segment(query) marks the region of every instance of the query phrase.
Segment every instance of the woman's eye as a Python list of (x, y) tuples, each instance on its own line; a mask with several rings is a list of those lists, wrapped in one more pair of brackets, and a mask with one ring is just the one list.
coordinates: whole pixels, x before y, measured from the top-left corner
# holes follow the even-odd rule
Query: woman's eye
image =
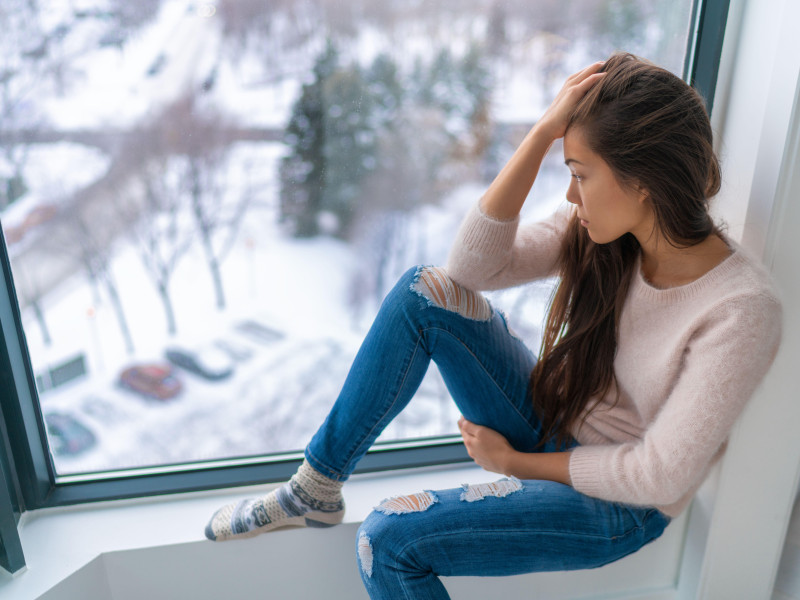
[(583, 179), (582, 176), (578, 175), (579, 174), (572, 173), (571, 176), (572, 177), (578, 182), (580, 183), (582, 180)]

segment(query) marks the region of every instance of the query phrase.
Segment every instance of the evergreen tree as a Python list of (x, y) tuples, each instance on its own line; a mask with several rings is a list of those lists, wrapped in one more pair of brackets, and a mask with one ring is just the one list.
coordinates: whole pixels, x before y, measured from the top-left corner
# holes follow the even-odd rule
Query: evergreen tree
[(400, 109), (404, 100), (404, 92), (397, 66), (390, 56), (381, 53), (371, 64), (365, 76), (370, 95), (374, 102), (374, 113), (376, 124), (391, 126), (395, 117)]
[(460, 64), (459, 75), (469, 100), (469, 107), (466, 116), (473, 122), (478, 114), (483, 111), (489, 101), (492, 85), (491, 73), (486, 64), (482, 48), (477, 44), (472, 44)]
[(330, 41), (313, 68), (314, 80), (303, 87), (301, 95), (295, 105), (286, 133), (286, 140), (291, 150), (280, 166), (282, 220), (290, 224), (296, 237), (309, 237), (324, 232), (346, 236), (353, 219), (356, 205), (359, 201), (361, 181), (375, 166), (377, 148), (374, 117), (374, 103), (362, 72), (357, 66), (339, 67), (338, 53)]
[(325, 157), (325, 124), (323, 89), (324, 83), (334, 71), (338, 62), (338, 53), (330, 40), (325, 50), (318, 58), (313, 69), (314, 80), (303, 86), (301, 95), (295, 104), (286, 130), (285, 139), (292, 152), (282, 160), (280, 167), (280, 202), (281, 220), (290, 224), (297, 237), (309, 237), (319, 234), (318, 216), (323, 204)]
[(330, 223), (336, 227), (333, 233), (343, 237), (348, 233), (361, 197), (361, 184), (365, 176), (375, 168), (377, 160), (377, 132), (381, 125), (373, 121), (373, 101), (360, 70), (354, 66), (334, 73), (324, 83), (325, 116), (324, 171), (325, 179), (321, 207), (326, 216), (334, 216)]
[(462, 56), (454, 56), (449, 49), (441, 49), (430, 63), (416, 62), (410, 79), (402, 80), (396, 63), (387, 55), (380, 55), (364, 71), (356, 65), (341, 66), (334, 46), (330, 42), (315, 64), (313, 80), (304, 86), (293, 110), (286, 134), (290, 151), (281, 164), (281, 217), (297, 237), (307, 237), (328, 233), (347, 238), (358, 214), (407, 209), (412, 206), (437, 199), (454, 183), (475, 170), (490, 141), (488, 108), (491, 86), (490, 73), (486, 66), (482, 47), (474, 45)]
[(627, 48), (637, 53), (637, 48), (643, 43), (645, 36), (641, 23), (647, 21), (644, 12), (646, 4), (638, 0), (604, 0), (599, 9), (599, 17), (594, 35), (612, 48)]
[(488, 151), (492, 135), (489, 111), (490, 96), (493, 85), (491, 72), (487, 66), (486, 61), (482, 48), (474, 43), (461, 61), (460, 70), (460, 77), (465, 91), (465, 95), (469, 100), (465, 116), (467, 120), (471, 139), (467, 151), (474, 159), (481, 160)]

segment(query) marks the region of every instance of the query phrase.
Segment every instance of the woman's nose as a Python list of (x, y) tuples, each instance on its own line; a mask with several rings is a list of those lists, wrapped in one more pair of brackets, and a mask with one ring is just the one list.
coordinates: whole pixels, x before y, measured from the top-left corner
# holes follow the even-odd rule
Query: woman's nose
[(567, 201), (573, 204), (577, 205), (581, 205), (580, 195), (577, 189), (577, 185), (573, 177), (571, 181), (567, 191), (566, 196)]

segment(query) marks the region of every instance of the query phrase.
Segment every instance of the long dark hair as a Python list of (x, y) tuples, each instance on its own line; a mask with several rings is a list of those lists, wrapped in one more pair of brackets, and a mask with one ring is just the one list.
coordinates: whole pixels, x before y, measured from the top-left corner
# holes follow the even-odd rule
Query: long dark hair
[[(607, 73), (580, 101), (570, 118), (567, 129), (579, 128), (590, 149), (608, 164), (620, 184), (644, 191), (655, 213), (655, 225), (670, 245), (687, 247), (701, 242), (716, 230), (708, 212), (708, 200), (718, 192), (720, 184), (720, 166), (713, 149), (711, 125), (701, 96), (677, 76), (630, 54), (614, 54), (601, 69)], [(542, 444), (553, 438), (564, 444), (615, 382), (613, 364), (616, 353), (619, 320), (641, 246), (630, 232), (607, 244), (594, 243), (574, 215), (563, 240), (560, 259), (560, 282), (553, 297), (543, 336), (540, 359), (531, 375), (529, 388), (533, 405), (542, 422)]]

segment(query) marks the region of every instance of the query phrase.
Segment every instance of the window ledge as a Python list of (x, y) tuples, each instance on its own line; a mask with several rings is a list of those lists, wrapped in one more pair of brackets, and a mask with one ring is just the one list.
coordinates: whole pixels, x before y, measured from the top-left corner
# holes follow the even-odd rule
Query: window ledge
[[(63, 508), (42, 509), (25, 513), (20, 526), (20, 534), (28, 568), (14, 577), (0, 570), (0, 593), (8, 591), (13, 598), (35, 598), (103, 553), (206, 541), (203, 528), (215, 510), (226, 503), (249, 496), (262, 494), (278, 484), (273, 484), (157, 497), (95, 503)], [(487, 481), (496, 476), (472, 465), (451, 466), (354, 475), (343, 490), (347, 507), (344, 523), (360, 523), (378, 502), (388, 496), (425, 489), (455, 487), (463, 483)]]
[[(353, 476), (344, 489), (347, 510), (344, 525), (323, 531), (304, 529), (278, 531), (244, 541), (212, 543), (204, 539), (203, 528), (213, 512), (225, 503), (264, 492), (266, 485), (142, 499), (99, 503), (26, 513), (20, 532), (28, 569), (14, 578), (4, 572), (0, 578), (0, 594), (5, 597), (50, 600), (79, 597), (82, 590), (92, 590), (94, 596), (125, 600), (138, 597), (177, 597), (214, 598), (224, 590), (229, 598), (237, 595), (231, 586), (245, 591), (270, 581), (279, 588), (300, 583), (304, 586), (336, 586), (348, 598), (362, 593), (355, 557), (355, 529), (377, 503), (385, 497), (428, 489), (441, 489), (494, 480), (499, 477), (472, 465), (452, 465)], [(679, 566), (685, 523), (679, 518), (657, 542), (618, 563), (565, 578), (563, 574), (551, 573), (504, 578), (511, 589), (530, 590), (532, 576), (539, 589), (553, 589), (555, 594), (547, 598), (594, 596), (599, 589), (618, 598), (624, 589), (625, 597), (653, 600), (670, 599)], [(447, 587), (461, 599), (463, 589), (485, 589), (487, 578), (462, 578), (446, 581)], [(313, 561), (314, 582), (305, 582), (297, 564)], [(312, 593), (287, 588), (288, 597), (314, 597)], [(58, 591), (71, 585), (79, 595)], [(179, 585), (180, 593), (164, 595)]]

